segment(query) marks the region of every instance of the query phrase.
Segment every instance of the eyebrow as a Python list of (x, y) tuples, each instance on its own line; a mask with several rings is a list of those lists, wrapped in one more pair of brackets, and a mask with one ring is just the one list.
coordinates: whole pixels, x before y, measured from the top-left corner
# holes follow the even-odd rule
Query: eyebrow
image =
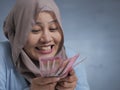
[[(57, 19), (55, 19), (48, 22), (50, 24), (51, 23), (55, 23), (53, 22), (57, 23)], [(39, 22), (35, 22), (35, 24), (40, 25), (42, 25), (42, 23), (38, 21)]]
[(49, 22), (47, 23), (53, 23), (53, 22), (57, 23), (57, 19), (55, 19)]

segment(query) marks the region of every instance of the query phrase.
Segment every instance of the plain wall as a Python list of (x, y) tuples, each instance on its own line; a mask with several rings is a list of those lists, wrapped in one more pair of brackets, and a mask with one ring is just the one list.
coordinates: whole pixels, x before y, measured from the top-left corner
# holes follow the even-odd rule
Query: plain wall
[[(87, 57), (87, 60), (85, 61), (87, 76), (88, 76), (88, 80), (91, 90), (120, 90), (120, 0), (55, 0), (60, 8), (60, 9), (62, 16), (62, 20), (65, 37), (65, 45), (66, 43), (69, 47), (73, 47), (76, 50), (80, 52), (80, 54)], [(5, 18), (12, 6), (15, 2), (15, 0), (1, 0), (0, 3), (0, 41), (6, 40), (3, 34), (2, 29), (3, 22)]]

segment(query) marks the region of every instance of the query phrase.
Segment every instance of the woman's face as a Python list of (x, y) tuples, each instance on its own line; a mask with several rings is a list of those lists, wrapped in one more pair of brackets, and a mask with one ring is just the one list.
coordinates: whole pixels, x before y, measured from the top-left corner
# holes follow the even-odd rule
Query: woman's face
[(24, 47), (24, 49), (28, 56), (33, 60), (37, 60), (41, 57), (51, 57), (55, 56), (55, 55), (57, 52), (60, 46), (60, 45), (62, 38), (61, 34), (60, 33), (60, 29), (58, 25), (57, 20), (54, 18), (53, 18), (51, 14), (47, 12), (40, 12), (37, 17), (36, 22), (36, 23), (32, 28), (31, 32), (29, 33), (27, 41)]

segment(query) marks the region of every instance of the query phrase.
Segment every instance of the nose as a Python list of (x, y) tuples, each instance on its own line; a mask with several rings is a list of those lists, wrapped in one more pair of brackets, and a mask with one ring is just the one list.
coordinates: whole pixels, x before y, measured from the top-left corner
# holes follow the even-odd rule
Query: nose
[(44, 43), (48, 43), (51, 42), (52, 38), (50, 32), (48, 30), (44, 30), (40, 39), (40, 42)]

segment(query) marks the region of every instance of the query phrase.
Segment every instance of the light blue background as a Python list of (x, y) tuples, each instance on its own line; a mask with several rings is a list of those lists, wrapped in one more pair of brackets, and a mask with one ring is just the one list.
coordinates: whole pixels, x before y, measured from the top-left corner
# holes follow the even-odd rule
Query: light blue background
[[(87, 56), (87, 60), (85, 61), (88, 78), (88, 80), (91, 90), (120, 90), (120, 0), (56, 0), (56, 1), (60, 8), (62, 15), (63, 26), (65, 35), (65, 41), (68, 46), (73, 47), (78, 51), (84, 56)], [(3, 35), (2, 28), (3, 22), (5, 18), (15, 1), (16, 0), (0, 0), (0, 41), (2, 41), (6, 39)]]

